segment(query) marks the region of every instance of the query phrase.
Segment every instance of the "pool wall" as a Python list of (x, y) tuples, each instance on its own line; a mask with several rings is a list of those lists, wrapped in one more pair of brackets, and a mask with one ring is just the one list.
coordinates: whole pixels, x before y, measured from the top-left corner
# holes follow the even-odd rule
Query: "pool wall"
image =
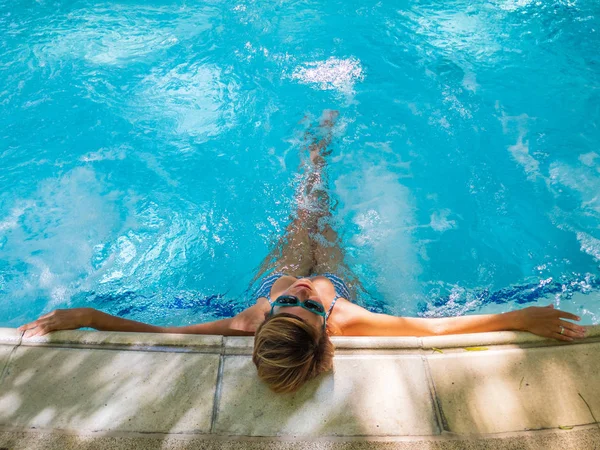
[(64, 331), (37, 338), (23, 338), (16, 329), (0, 328), (0, 448), (235, 448), (243, 441), (246, 448), (405, 448), (461, 448), (483, 440), (489, 448), (523, 448), (556, 448), (591, 449), (600, 442), (600, 326), (588, 327), (588, 337), (580, 342), (563, 344), (526, 333), (505, 332), (437, 337), (357, 338), (337, 337), (334, 371), (311, 382), (296, 394), (274, 394), (258, 380), (251, 360), (252, 338), (113, 332)]

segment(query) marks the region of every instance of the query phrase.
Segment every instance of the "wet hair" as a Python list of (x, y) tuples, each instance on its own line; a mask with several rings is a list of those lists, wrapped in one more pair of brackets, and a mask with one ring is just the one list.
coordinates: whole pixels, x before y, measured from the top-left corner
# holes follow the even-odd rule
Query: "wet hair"
[(253, 355), (253, 361), (257, 368), (259, 378), (269, 385), (274, 392), (293, 392), (299, 389), (303, 384), (319, 375), (332, 369), (333, 365), (334, 346), (326, 333), (310, 325), (295, 315), (283, 313), (266, 318), (256, 331)]

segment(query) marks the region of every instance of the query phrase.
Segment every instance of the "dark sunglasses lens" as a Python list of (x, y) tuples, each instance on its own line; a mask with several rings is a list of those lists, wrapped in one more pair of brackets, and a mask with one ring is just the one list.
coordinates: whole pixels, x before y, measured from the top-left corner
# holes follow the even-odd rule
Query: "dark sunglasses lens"
[(283, 305), (294, 305), (299, 304), (299, 299), (293, 296), (280, 296), (275, 300), (279, 303)]
[(309, 309), (313, 311), (322, 312), (320, 313), (324, 312), (324, 308), (323, 305), (317, 302), (311, 300), (307, 300), (305, 303), (305, 306)]

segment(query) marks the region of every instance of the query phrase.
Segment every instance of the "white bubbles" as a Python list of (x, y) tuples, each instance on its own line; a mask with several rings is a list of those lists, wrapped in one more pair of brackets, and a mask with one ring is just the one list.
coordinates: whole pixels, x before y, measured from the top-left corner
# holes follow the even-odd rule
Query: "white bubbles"
[(600, 171), (600, 166), (599, 164), (595, 162), (597, 158), (600, 158), (598, 154), (594, 152), (588, 152), (588, 153), (580, 155), (578, 159), (581, 162), (585, 165), (589, 167), (597, 167), (598, 171)]
[(452, 229), (457, 228), (456, 220), (450, 220), (449, 217), (452, 212), (448, 209), (442, 209), (444, 210), (434, 212), (431, 216), (430, 223), (431, 228), (439, 232), (443, 232)]
[(574, 166), (561, 162), (555, 162), (551, 164), (549, 172), (549, 178), (551, 185), (555, 190), (554, 194), (559, 195), (562, 188), (566, 187), (578, 193), (581, 198), (581, 208), (593, 211), (596, 215), (600, 214), (600, 178), (594, 167), (582, 166)]
[(342, 203), (349, 206), (339, 212), (342, 221), (351, 220), (358, 229), (352, 238), (351, 245), (360, 249), (362, 261), (368, 261), (376, 277), (377, 288), (395, 307), (410, 306), (411, 299), (418, 289), (415, 282), (421, 271), (417, 251), (412, 234), (415, 227), (414, 207), (409, 189), (402, 185), (394, 174), (371, 166), (362, 166), (357, 173), (346, 174), (337, 180), (335, 190)]
[(534, 0), (506, 0), (498, 3), (499, 8), (506, 11), (513, 12), (526, 7), (530, 5)]
[(439, 288), (449, 292), (447, 299), (442, 305), (437, 305), (429, 304), (427, 310), (420, 314), (421, 317), (448, 317), (464, 315), (478, 308), (481, 304), (481, 300), (468, 289), (460, 286), (447, 283), (438, 282)]
[(211, 27), (209, 20), (201, 11), (193, 11), (173, 17), (168, 9), (145, 6), (127, 6), (122, 5), (108, 9), (100, 7), (75, 11), (50, 23), (50, 30), (45, 30), (45, 34), (54, 37), (48, 42), (42, 43), (35, 48), (35, 53), (43, 64), (47, 61), (53, 62), (71, 58), (83, 59), (92, 64), (101, 65), (122, 65), (138, 61), (154, 53), (171, 47), (179, 42)]
[(472, 61), (491, 62), (493, 57), (502, 51), (501, 38), (496, 29), (497, 25), (486, 16), (487, 12), (483, 10), (476, 14), (453, 10), (434, 10), (419, 6), (411, 10), (405, 11), (399, 10), (398, 14), (409, 20), (409, 25), (415, 35), (427, 44), (419, 46), (421, 51), (425, 54), (429, 54), (431, 48), (443, 53), (455, 55), (454, 59), (459, 60), (461, 55)]
[(91, 269), (91, 258), (94, 251), (93, 243), (106, 238), (119, 219), (110, 194), (106, 189), (102, 182), (89, 167), (75, 169), (58, 178), (42, 181), (37, 190), (20, 212), (19, 221), (14, 223), (7, 237), (6, 243), (3, 249), (4, 257), (11, 261), (23, 261), (28, 270), (22, 272), (10, 287), (15, 298), (34, 296), (38, 293), (47, 300), (47, 307), (51, 308), (68, 302), (72, 294), (85, 284), (85, 280)]
[(594, 258), (598, 262), (600, 262), (600, 239), (597, 239), (586, 233), (582, 232), (577, 232), (576, 236), (581, 246), (581, 251), (585, 252)]
[(529, 141), (524, 141), (524, 136), (521, 134), (514, 145), (509, 146), (508, 149), (514, 159), (523, 169), (527, 175), (528, 179), (533, 180), (539, 176), (539, 163), (529, 152)]
[(101, 284), (113, 282), (120, 280), (125, 276), (121, 270), (115, 270), (108, 273), (107, 273), (100, 278), (99, 283), (102, 283)]
[(17, 228), (18, 222), (23, 215), (27, 209), (33, 206), (33, 202), (29, 201), (25, 201), (27, 202), (22, 202), (17, 206), (12, 209), (8, 217), (6, 217), (2, 220), (0, 220), (0, 236), (5, 232)]
[(477, 83), (476, 78), (476, 74), (472, 72), (468, 71), (464, 73), (464, 76), (462, 82), (462, 86), (467, 90), (472, 92), (475, 93), (480, 89), (480, 85)]
[(219, 133), (222, 129), (233, 125), (234, 117), (233, 107), (238, 87), (232, 81), (224, 82), (220, 69), (215, 66), (196, 64), (182, 64), (173, 68), (157, 68), (142, 80), (136, 96), (131, 102), (130, 120), (137, 122), (151, 121), (150, 127), (162, 129), (166, 132), (178, 135), (192, 136), (200, 142)]
[(38, 55), (53, 60), (57, 60), (67, 57), (76, 57), (86, 60), (90, 63), (100, 65), (120, 65), (138, 60), (158, 50), (167, 48), (179, 42), (169, 31), (156, 26), (152, 27), (152, 22), (136, 23), (126, 26), (127, 18), (116, 16), (89, 15), (78, 19), (83, 22), (77, 29), (63, 29), (55, 39), (37, 51)]
[(292, 75), (292, 79), (298, 80), (302, 83), (309, 84), (318, 89), (325, 90), (335, 90), (346, 93), (352, 92), (356, 82), (361, 82), (364, 78), (363, 70), (359, 60), (355, 58), (340, 59), (332, 57), (324, 61), (309, 62), (295, 68)]
[(117, 241), (118, 258), (122, 264), (126, 264), (133, 260), (137, 253), (135, 245), (127, 236), (120, 236)]
[(132, 150), (129, 146), (125, 145), (121, 145), (117, 147), (105, 148), (101, 148), (96, 151), (87, 153), (87, 154), (80, 157), (80, 161), (85, 162), (113, 161), (118, 160), (124, 160), (126, 156), (128, 151)]
[(530, 154), (529, 147), (529, 141), (525, 139), (529, 131), (528, 124), (531, 119), (527, 114), (523, 114), (512, 116), (506, 114), (498, 101), (495, 108), (502, 114), (499, 118), (502, 125), (503, 131), (506, 135), (512, 135), (517, 134), (517, 140), (515, 144), (508, 146), (508, 150), (512, 157), (522, 168), (530, 181), (534, 181), (539, 178), (544, 178), (540, 172), (539, 161)]

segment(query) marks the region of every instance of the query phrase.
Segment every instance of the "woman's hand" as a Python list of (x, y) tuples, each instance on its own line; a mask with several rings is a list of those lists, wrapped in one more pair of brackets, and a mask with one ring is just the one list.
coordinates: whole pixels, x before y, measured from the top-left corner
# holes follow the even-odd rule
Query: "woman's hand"
[(91, 320), (94, 309), (90, 308), (75, 308), (73, 309), (57, 309), (43, 316), (32, 322), (23, 325), (18, 328), (19, 331), (25, 331), (24, 337), (42, 336), (52, 331), (77, 329), (83, 327), (91, 326)]
[(585, 337), (585, 328), (564, 319), (578, 321), (581, 319), (573, 314), (559, 310), (555, 310), (552, 304), (545, 307), (530, 307), (516, 311), (518, 313), (519, 329), (538, 335), (564, 341), (571, 341)]

